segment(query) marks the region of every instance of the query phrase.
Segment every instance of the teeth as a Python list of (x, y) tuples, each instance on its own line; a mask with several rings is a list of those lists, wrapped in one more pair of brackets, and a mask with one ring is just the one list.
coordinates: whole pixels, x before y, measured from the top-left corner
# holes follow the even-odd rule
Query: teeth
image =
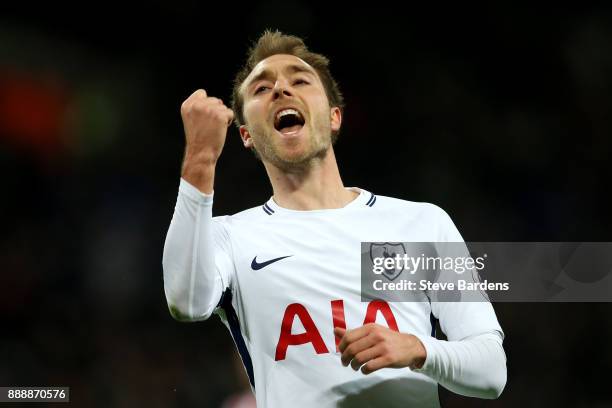
[(301, 117), (301, 116), (298, 111), (297, 111), (293, 109), (284, 109), (278, 113), (276, 118), (277, 120), (284, 116), (289, 114), (293, 114), (299, 117)]

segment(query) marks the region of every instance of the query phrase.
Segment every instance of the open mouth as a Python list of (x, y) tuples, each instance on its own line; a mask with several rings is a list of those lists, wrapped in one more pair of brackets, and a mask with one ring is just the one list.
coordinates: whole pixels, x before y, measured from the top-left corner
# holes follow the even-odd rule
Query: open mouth
[(283, 134), (288, 135), (297, 133), (304, 125), (305, 121), (303, 117), (300, 112), (296, 110), (291, 108), (287, 108), (280, 111), (276, 114), (274, 122), (274, 126), (276, 130)]

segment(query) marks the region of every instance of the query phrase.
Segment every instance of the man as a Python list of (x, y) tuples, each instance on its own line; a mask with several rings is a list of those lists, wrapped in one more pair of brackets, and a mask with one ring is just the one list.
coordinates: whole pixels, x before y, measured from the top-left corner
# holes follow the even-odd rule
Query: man
[[(192, 94), (180, 107), (187, 141), (177, 202), (165, 244), (163, 260), (165, 292), (172, 315), (181, 321), (199, 321), (217, 313), (229, 329), (239, 351), (260, 407), (315, 406), (439, 406), (437, 383), (462, 395), (485, 398), (498, 398), (506, 382), (505, 356), (502, 345), (503, 334), (489, 302), (456, 303), (360, 301), (360, 242), (434, 242), (463, 241), (446, 212), (430, 204), (409, 202), (376, 195), (359, 188), (345, 188), (341, 180), (332, 145), (341, 127), (343, 102), (339, 89), (329, 72), (327, 58), (309, 51), (299, 38), (266, 31), (250, 51), (246, 65), (236, 78), (233, 95), (233, 111), (201, 89)], [(265, 204), (231, 216), (211, 217), (215, 168), (231, 121), (237, 122), (244, 147), (254, 150), (265, 166), (274, 194)], [(449, 341), (434, 339), (431, 315), (438, 319)]]

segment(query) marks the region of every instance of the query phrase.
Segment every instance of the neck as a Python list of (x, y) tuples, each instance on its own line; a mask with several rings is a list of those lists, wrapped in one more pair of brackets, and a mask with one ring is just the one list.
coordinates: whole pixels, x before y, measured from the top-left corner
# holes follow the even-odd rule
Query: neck
[(340, 174), (333, 149), (331, 146), (322, 158), (314, 158), (309, 165), (294, 172), (284, 171), (268, 162), (263, 162), (273, 188), (275, 202), (282, 207), (294, 210), (312, 210), (342, 208), (354, 199), (358, 193), (345, 189)]

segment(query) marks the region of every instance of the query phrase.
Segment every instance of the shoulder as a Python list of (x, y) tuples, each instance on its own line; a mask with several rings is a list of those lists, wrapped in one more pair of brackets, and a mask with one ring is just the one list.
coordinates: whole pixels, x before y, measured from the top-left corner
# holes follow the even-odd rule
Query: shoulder
[(239, 212), (232, 215), (215, 216), (213, 218), (215, 222), (229, 226), (236, 224), (266, 222), (270, 220), (271, 210), (265, 203)]
[(427, 202), (423, 202), (411, 201), (387, 196), (375, 195), (376, 199), (376, 205), (382, 210), (396, 212), (396, 211), (401, 212), (403, 216), (411, 215), (423, 217), (442, 219), (450, 216), (446, 213), (442, 208), (435, 204)]
[(378, 210), (390, 217), (397, 220), (418, 221), (419, 223), (428, 225), (439, 241), (449, 241), (462, 240), (461, 236), (448, 213), (438, 205), (427, 202), (419, 202), (384, 196), (376, 195), (377, 199), (374, 207), (378, 207)]

